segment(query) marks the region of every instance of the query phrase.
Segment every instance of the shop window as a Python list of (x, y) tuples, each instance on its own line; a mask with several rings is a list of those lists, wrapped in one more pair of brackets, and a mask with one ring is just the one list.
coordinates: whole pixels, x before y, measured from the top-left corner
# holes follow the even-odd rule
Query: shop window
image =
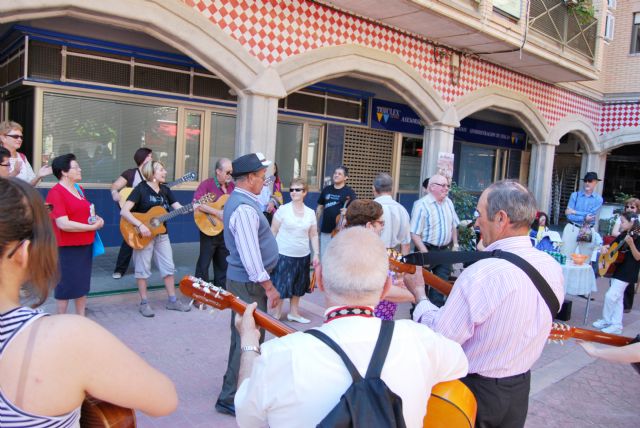
[[(235, 140), (236, 120), (235, 116), (212, 113), (211, 118), (211, 128), (209, 145), (210, 149), (209, 156), (209, 176), (212, 177), (215, 172), (215, 164), (217, 160), (223, 157), (233, 160), (235, 156)], [(204, 179), (205, 177), (200, 178)]]
[(323, 131), (323, 126), (297, 123), (278, 122), (276, 140), (276, 152), (275, 161), (278, 166), (278, 172), (284, 188), (288, 187), (292, 179), (298, 177), (302, 177), (308, 183), (310, 188), (319, 189), (320, 178), (318, 172), (319, 149), (322, 145)]
[(189, 111), (186, 115), (185, 142), (184, 171), (185, 173), (194, 171), (198, 174), (199, 168), (201, 143), (202, 127), (203, 113), (199, 112), (193, 112)]
[[(82, 168), (82, 183), (111, 183), (126, 169), (134, 167), (133, 157), (134, 151), (143, 146), (153, 150), (154, 158), (163, 162), (168, 172), (167, 179), (174, 179), (177, 124), (177, 108), (162, 106), (146, 105), (83, 97), (45, 93), (43, 102), (42, 157), (43, 163), (57, 155), (71, 152), (75, 154)], [(55, 182), (55, 177), (49, 177), (46, 181)]]
[(419, 192), (421, 187), (420, 176), (423, 147), (423, 139), (414, 137), (403, 137), (402, 142), (401, 157), (399, 173), (399, 191)]
[(635, 13), (633, 16), (632, 41), (631, 39), (631, 53), (636, 54), (640, 53), (640, 13)]
[(310, 113), (325, 117), (332, 117), (352, 120), (364, 123), (366, 120), (366, 101), (360, 96), (334, 93), (329, 90), (321, 90), (306, 88), (305, 89), (292, 93), (285, 98), (280, 100), (278, 104), (279, 108), (288, 111), (292, 111)]
[(325, 114), (325, 99), (309, 93), (297, 92), (287, 96), (287, 109), (290, 110), (301, 111), (323, 115)]
[(460, 147), (460, 159), (458, 175), (458, 184), (466, 190), (474, 192), (481, 192), (493, 182), (495, 163), (496, 149), (490, 148), (486, 148), (463, 143)]

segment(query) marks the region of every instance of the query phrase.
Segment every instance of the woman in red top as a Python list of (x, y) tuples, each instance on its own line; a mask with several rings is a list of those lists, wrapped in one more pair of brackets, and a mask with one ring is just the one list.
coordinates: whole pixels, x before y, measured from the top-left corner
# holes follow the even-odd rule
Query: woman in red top
[(57, 301), (58, 313), (66, 313), (69, 300), (75, 300), (76, 314), (84, 316), (87, 296), (90, 288), (90, 284), (93, 253), (92, 248), (95, 236), (95, 231), (103, 227), (104, 221), (93, 212), (92, 205), (86, 198), (84, 192), (77, 183), (82, 180), (81, 169), (74, 154), (65, 154), (55, 158), (52, 163), (53, 174), (58, 178), (59, 182), (48, 192), (46, 202), (52, 206), (50, 216), (53, 221), (53, 227), (59, 248), (60, 281), (55, 289), (54, 296)]

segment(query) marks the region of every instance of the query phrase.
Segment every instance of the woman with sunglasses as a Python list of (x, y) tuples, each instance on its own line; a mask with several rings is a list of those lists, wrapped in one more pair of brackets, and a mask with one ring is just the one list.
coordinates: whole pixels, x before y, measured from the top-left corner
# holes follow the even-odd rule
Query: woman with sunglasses
[(296, 178), (291, 181), (289, 189), (291, 202), (281, 206), (275, 213), (271, 227), (272, 232), (276, 238), (279, 252), (279, 259), (272, 276), (272, 282), (280, 294), (281, 299), (274, 312), (274, 317), (279, 319), (282, 314), (282, 299), (290, 299), (290, 312), (287, 316), (288, 320), (305, 324), (311, 321), (301, 316), (299, 310), (300, 298), (309, 290), (310, 282), (310, 264), (311, 260), (309, 244), (313, 250), (313, 259), (314, 267), (319, 261), (319, 242), (314, 211), (304, 204), (304, 199), (307, 194), (307, 185), (303, 180)]
[(95, 210), (78, 183), (82, 180), (82, 170), (73, 153), (57, 156), (52, 162), (53, 173), (59, 181), (47, 194), (46, 201), (53, 207), (50, 215), (59, 248), (60, 272), (60, 280), (55, 289), (54, 296), (56, 300), (59, 315), (67, 312), (69, 301), (74, 300), (76, 314), (84, 316), (88, 294), (90, 289), (92, 263), (93, 257), (93, 246), (96, 231), (102, 228), (104, 224), (103, 219), (95, 215)]
[(58, 254), (56, 240), (43, 200), (39, 193), (21, 180), (0, 178), (0, 199), (4, 202), (0, 213), (0, 285), (0, 410), (0, 426), (40, 426), (73, 427), (79, 426), (80, 406), (87, 395), (121, 406), (140, 410), (152, 416), (162, 416), (173, 412), (177, 405), (177, 396), (174, 385), (167, 377), (150, 366), (119, 340), (98, 324), (86, 318), (73, 315), (52, 315), (21, 305), (21, 289), (27, 291), (35, 308), (44, 302), (51, 287), (55, 285), (57, 278)]
[(36, 174), (33, 170), (29, 162), (24, 154), (18, 152), (22, 145), (24, 140), (23, 133), (23, 129), (21, 125), (12, 121), (0, 122), (0, 145), (8, 150), (11, 155), (9, 159), (10, 165), (9, 173), (11, 177), (16, 177), (30, 183), (34, 187), (45, 177), (52, 174), (52, 170), (50, 166), (44, 164)]

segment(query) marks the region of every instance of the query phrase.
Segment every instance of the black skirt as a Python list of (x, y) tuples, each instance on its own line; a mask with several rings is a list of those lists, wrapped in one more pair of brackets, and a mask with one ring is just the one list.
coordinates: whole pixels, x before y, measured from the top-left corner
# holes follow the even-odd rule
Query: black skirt
[(290, 257), (280, 254), (278, 261), (271, 278), (274, 285), (280, 294), (280, 297), (284, 299), (294, 296), (302, 296), (307, 292), (310, 285), (310, 255), (299, 257)]
[(59, 254), (60, 280), (54, 291), (54, 297), (58, 300), (67, 300), (76, 299), (88, 295), (90, 289), (90, 285), (93, 255), (93, 244), (81, 246), (63, 246), (58, 248)]

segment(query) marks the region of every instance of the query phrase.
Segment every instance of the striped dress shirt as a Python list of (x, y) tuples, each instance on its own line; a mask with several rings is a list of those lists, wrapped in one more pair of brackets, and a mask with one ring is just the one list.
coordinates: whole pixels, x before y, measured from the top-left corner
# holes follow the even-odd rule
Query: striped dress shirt
[[(517, 266), (503, 259), (492, 258), (479, 261), (465, 269), (456, 282), (448, 299), (441, 309), (426, 300), (419, 303), (413, 313), (414, 320), (422, 323), (449, 338), (461, 344), (469, 361), (469, 372), (493, 378), (502, 378), (527, 372), (540, 356), (551, 329), (552, 319), (548, 306), (527, 274)], [(532, 247), (528, 235), (501, 239), (487, 247), (486, 252), (498, 249), (514, 253), (524, 258), (539, 271), (549, 284), (561, 304), (564, 296), (564, 280), (561, 266), (549, 255)]]
[(450, 244), (452, 240), (452, 229), (457, 226), (460, 222), (451, 199), (447, 197), (439, 204), (431, 194), (428, 194), (414, 203), (412, 211), (411, 218), (411, 233), (422, 237), (422, 241), (429, 244), (437, 246), (444, 246)]
[(385, 224), (381, 234), (381, 238), (384, 242), (387, 248), (394, 248), (399, 245), (404, 244), (410, 244), (411, 240), (410, 233), (410, 220), (409, 215), (406, 209), (389, 195), (381, 195), (373, 200), (377, 202), (383, 207), (383, 217)]
[[(235, 239), (235, 243), (243, 265), (249, 277), (250, 281), (257, 283), (269, 280), (270, 277), (263, 264), (259, 242), (258, 235), (259, 224), (260, 220), (255, 209), (245, 204), (241, 204), (233, 213), (229, 219), (230, 231), (233, 235)], [(235, 188), (235, 192), (240, 192), (252, 198), (253, 200), (258, 201), (257, 195), (240, 188)]]

